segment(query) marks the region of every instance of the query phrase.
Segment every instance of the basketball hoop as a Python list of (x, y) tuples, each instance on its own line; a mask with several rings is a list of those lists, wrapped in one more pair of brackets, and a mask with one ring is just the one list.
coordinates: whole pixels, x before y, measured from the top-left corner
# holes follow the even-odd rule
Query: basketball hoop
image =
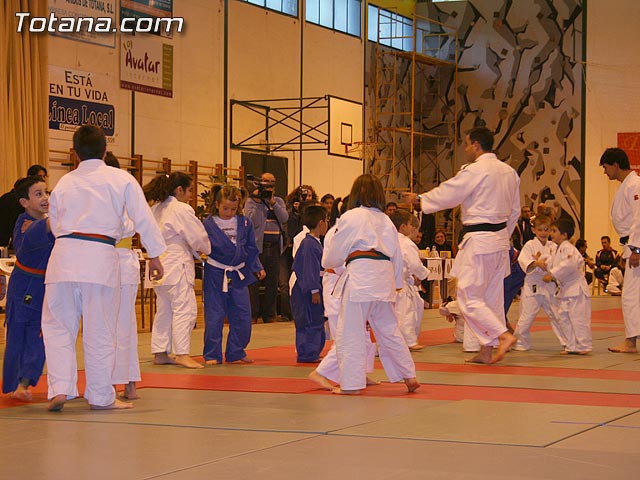
[(350, 147), (345, 145), (346, 153), (355, 156), (354, 153), (361, 159), (366, 161), (370, 161), (374, 160), (376, 152), (377, 142), (354, 142)]

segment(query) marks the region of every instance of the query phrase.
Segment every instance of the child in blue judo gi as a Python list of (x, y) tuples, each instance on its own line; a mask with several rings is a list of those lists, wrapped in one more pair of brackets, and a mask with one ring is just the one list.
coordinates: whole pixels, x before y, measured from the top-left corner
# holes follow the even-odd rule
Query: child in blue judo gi
[(243, 199), (241, 191), (235, 186), (218, 186), (213, 190), (214, 200), (211, 215), (205, 219), (204, 226), (211, 244), (211, 252), (207, 258), (204, 270), (203, 290), (205, 330), (204, 337), (204, 357), (206, 365), (222, 364), (222, 334), (225, 316), (229, 321), (229, 331), (225, 353), (225, 362), (230, 363), (254, 363), (244, 351), (250, 340), (252, 327), (250, 298), (248, 286), (255, 282), (264, 278), (266, 274), (261, 264), (253, 226), (250, 220), (243, 215), (242, 208)]
[(3, 393), (11, 393), (12, 398), (24, 401), (32, 401), (32, 395), (28, 387), (36, 385), (42, 373), (45, 357), (44, 345), (41, 330), (41, 321), (42, 307), (45, 290), (44, 280), (46, 268), (55, 240), (46, 217), (49, 207), (49, 195), (46, 183), (40, 176), (30, 176), (16, 182), (15, 191), (21, 206), (26, 210), (18, 217), (13, 234), (13, 242), (16, 252), (16, 263), (10, 278), (7, 296), (6, 331), (6, 345), (3, 369)]
[(292, 269), (296, 276), (296, 280), (291, 293), (291, 307), (296, 329), (296, 340), (297, 362), (302, 363), (318, 363), (321, 359), (320, 355), (324, 347), (326, 338), (324, 326), (324, 308), (322, 298), (322, 269), (321, 264), (323, 248), (319, 237), (326, 235), (328, 226), (326, 209), (320, 205), (310, 205), (305, 210), (303, 216), (303, 223), (310, 231), (303, 240), (295, 256)]

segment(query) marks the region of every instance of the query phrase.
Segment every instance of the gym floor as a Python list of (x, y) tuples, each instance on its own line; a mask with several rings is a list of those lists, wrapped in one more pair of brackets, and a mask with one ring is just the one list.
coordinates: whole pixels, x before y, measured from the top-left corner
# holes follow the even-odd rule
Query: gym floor
[[(67, 402), (62, 412), (46, 412), (46, 378), (42, 378), (34, 393), (34, 402), (27, 404), (0, 396), (0, 478), (69, 479), (176, 479), (224, 478), (260, 480), (365, 478), (369, 480), (419, 478), (476, 479), (613, 479), (634, 476), (640, 464), (640, 354), (611, 354), (606, 348), (622, 341), (624, 334), (619, 297), (597, 296), (592, 298), (594, 351), (589, 356), (560, 356), (560, 348), (544, 315), (535, 321), (530, 352), (511, 352), (501, 364), (489, 366), (465, 364), (461, 345), (453, 342), (453, 327), (434, 310), (425, 310), (421, 342), (428, 347), (413, 354), (422, 388), (410, 395), (403, 384), (389, 384), (378, 361), (372, 377), (383, 382), (358, 396), (339, 396), (320, 390), (306, 378), (314, 365), (295, 363), (293, 323), (255, 324), (249, 352), (255, 364), (209, 366), (199, 371), (172, 365), (154, 366), (150, 352), (150, 333), (139, 333), (139, 349), (143, 380), (137, 388), (141, 397), (130, 411), (90, 411), (83, 398)], [(202, 351), (202, 319), (193, 333), (192, 353)], [(516, 302), (509, 316), (515, 324), (518, 308)]]

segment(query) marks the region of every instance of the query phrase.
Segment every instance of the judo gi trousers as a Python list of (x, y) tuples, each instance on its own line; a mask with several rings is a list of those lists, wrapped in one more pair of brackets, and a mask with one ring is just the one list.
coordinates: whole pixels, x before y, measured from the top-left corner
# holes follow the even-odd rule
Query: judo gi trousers
[(4, 357), (2, 383), (2, 393), (9, 393), (15, 391), (21, 379), (29, 380), (29, 385), (35, 386), (41, 376), (45, 360), (45, 353), (41, 330), (41, 311), (28, 308), (19, 304), (20, 302), (14, 301), (7, 314), (6, 335), (6, 345)]
[(294, 319), (296, 331), (296, 340), (297, 362), (313, 362), (317, 361), (324, 347), (326, 339), (326, 335), (324, 327), (324, 308), (322, 302), (314, 305), (311, 301), (311, 292), (304, 293), (296, 282), (291, 293), (291, 309)]
[(157, 297), (157, 309), (152, 330), (151, 347), (152, 354), (172, 352), (177, 355), (186, 355), (190, 354), (191, 335), (197, 319), (197, 304), (193, 284), (189, 281), (184, 273), (179, 282), (174, 285), (160, 285), (154, 287)]
[(590, 297), (586, 294), (573, 297), (558, 298), (558, 305), (557, 309), (559, 322), (562, 326), (567, 325), (567, 342), (565, 347), (566, 351), (573, 352), (588, 352), (592, 350), (591, 319), (591, 304)]
[(395, 309), (400, 330), (405, 341), (408, 346), (413, 346), (418, 344), (418, 338), (421, 330), (421, 326), (423, 309), (423, 302), (417, 290), (405, 284), (403, 288), (397, 295)]
[[(405, 342), (399, 330), (393, 303), (384, 301), (356, 302), (349, 301), (343, 297), (336, 336), (336, 345), (338, 360), (340, 368), (340, 387), (344, 390), (360, 390), (366, 388), (366, 377), (367, 345), (365, 339), (367, 320), (371, 326), (378, 344), (380, 359), (387, 376), (391, 382), (397, 382), (407, 378), (415, 378), (415, 365)], [(348, 295), (348, 286), (343, 295)]]
[(91, 405), (106, 406), (115, 402), (115, 394), (112, 384), (112, 376), (115, 364), (116, 344), (116, 327), (120, 295), (120, 289), (97, 284), (78, 282), (47, 283), (43, 309), (42, 324), (47, 361), (48, 383), (48, 399), (63, 394), (69, 399), (78, 396), (77, 381), (76, 340), (82, 315), (83, 335), (83, 343), (86, 383), (84, 396)]
[(226, 316), (229, 323), (229, 332), (225, 352), (225, 361), (230, 362), (240, 360), (246, 357), (245, 349), (249, 343), (252, 330), (251, 307), (248, 287), (238, 288), (230, 288), (226, 293), (216, 288), (207, 288), (209, 284), (205, 283), (204, 298), (204, 316), (205, 324), (203, 356), (205, 360), (216, 360), (222, 364), (222, 345), (224, 320)]
[(550, 295), (521, 295), (519, 319), (515, 331), (515, 335), (518, 339), (515, 348), (518, 350), (528, 350), (530, 347), (530, 339), (531, 335), (530, 330), (536, 316), (541, 307), (550, 319), (551, 326), (561, 345), (565, 346), (568, 340), (565, 331), (570, 331), (571, 325), (566, 323), (568, 319), (562, 319), (566, 324), (561, 325), (557, 314), (554, 310)]
[(625, 337), (630, 338), (640, 336), (640, 267), (630, 268), (625, 268), (624, 279), (624, 286), (622, 290), (621, 303), (625, 327)]
[(116, 333), (116, 359), (112, 382), (114, 384), (127, 384), (132, 381), (141, 381), (138, 353), (137, 321), (135, 307), (138, 285), (121, 285), (120, 305)]
[(485, 254), (474, 254), (471, 248), (463, 248), (458, 253), (451, 274), (457, 278), (457, 298), (460, 310), (467, 324), (478, 338), (481, 345), (488, 346), (497, 346), (499, 336), (507, 331), (506, 327), (504, 309), (504, 277), (503, 272), (508, 272), (509, 266), (508, 250)]

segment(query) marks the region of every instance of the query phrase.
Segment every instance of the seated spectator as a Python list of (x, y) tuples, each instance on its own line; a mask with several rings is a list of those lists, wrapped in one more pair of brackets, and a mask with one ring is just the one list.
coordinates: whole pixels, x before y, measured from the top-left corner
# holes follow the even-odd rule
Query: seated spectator
[(617, 251), (612, 248), (610, 238), (609, 236), (602, 236), (601, 239), (602, 249), (597, 252), (595, 260), (596, 266), (594, 273), (595, 277), (603, 283), (606, 284), (608, 281), (609, 272), (617, 263), (616, 259), (617, 255)]
[(583, 258), (585, 266), (585, 277), (588, 284), (592, 284), (593, 276), (592, 272), (586, 271), (586, 266), (593, 270), (595, 267), (595, 261), (588, 255), (586, 251), (587, 247), (587, 241), (583, 239), (578, 239), (575, 245), (578, 250), (581, 254)]
[(455, 253), (453, 250), (452, 242), (446, 240), (446, 232), (442, 229), (437, 229), (435, 233), (434, 240), (434, 245), (438, 253), (445, 251), (451, 252), (451, 256), (454, 257)]
[(605, 292), (613, 296), (619, 296), (622, 294), (623, 282), (625, 270), (625, 259), (623, 259), (621, 255), (617, 255), (617, 262), (616, 266), (611, 269), (609, 273), (608, 283), (606, 287)]
[(398, 209), (398, 206), (396, 202), (388, 202), (385, 207), (385, 213), (388, 215), (390, 215)]

